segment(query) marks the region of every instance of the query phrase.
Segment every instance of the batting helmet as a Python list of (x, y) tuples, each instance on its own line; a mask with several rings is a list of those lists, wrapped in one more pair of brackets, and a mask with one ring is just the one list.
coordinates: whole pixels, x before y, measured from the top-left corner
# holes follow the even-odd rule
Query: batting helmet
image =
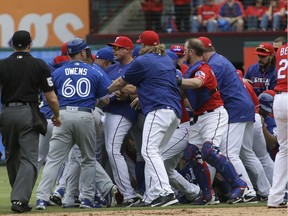
[(267, 112), (272, 113), (273, 113), (273, 102), (274, 100), (275, 92), (271, 90), (267, 90), (263, 92), (258, 96), (258, 98), (260, 103), (260, 107)]
[(89, 48), (89, 47), (83, 39), (78, 37), (76, 37), (74, 38), (69, 41), (68, 40), (67, 46), (67, 50), (68, 54), (73, 54), (78, 53), (85, 49)]

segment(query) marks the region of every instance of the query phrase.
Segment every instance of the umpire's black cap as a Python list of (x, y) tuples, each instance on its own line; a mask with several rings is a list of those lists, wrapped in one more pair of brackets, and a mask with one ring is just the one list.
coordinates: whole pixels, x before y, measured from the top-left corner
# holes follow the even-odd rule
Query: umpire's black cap
[(20, 30), (15, 32), (12, 38), (12, 45), (13, 43), (14, 47), (19, 48), (24, 48), (32, 42), (32, 40), (29, 32), (24, 30)]

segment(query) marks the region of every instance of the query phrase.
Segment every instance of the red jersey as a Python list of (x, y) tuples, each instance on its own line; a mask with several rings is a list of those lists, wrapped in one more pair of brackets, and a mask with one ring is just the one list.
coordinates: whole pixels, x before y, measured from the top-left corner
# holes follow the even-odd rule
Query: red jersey
[(202, 15), (203, 22), (205, 20), (207, 20), (213, 17), (217, 18), (218, 16), (219, 6), (215, 4), (213, 5), (208, 5), (206, 4), (204, 5), (198, 9), (198, 15)]
[(191, 0), (174, 0), (174, 5), (184, 5), (192, 3), (191, 2)]
[[(185, 122), (190, 121), (190, 117), (186, 109), (185, 104), (183, 99), (181, 99), (182, 114), (181, 119), (181, 123)], [(189, 67), (185, 64), (182, 64), (181, 67), (181, 71), (183, 77), (185, 73)]]
[(288, 76), (287, 72), (288, 68), (288, 43), (285, 44), (278, 48), (276, 55), (276, 65), (277, 79), (277, 83), (275, 87), (274, 86), (274, 91), (279, 92), (288, 92), (288, 86), (287, 82)]
[(163, 8), (163, 4), (162, 0), (147, 0), (143, 3), (141, 3), (142, 9), (143, 11), (147, 11), (162, 12)]
[(263, 16), (268, 9), (266, 6), (257, 7), (255, 6), (248, 6), (245, 12), (246, 14), (246, 16), (257, 16), (258, 18)]
[[(222, 98), (221, 100), (220, 92), (219, 90), (212, 94), (212, 96), (207, 100), (198, 108), (194, 109), (193, 104), (197, 104), (197, 103), (202, 101), (203, 97), (207, 97), (207, 88), (209, 91), (213, 91), (217, 88), (218, 84), (215, 76), (214, 73), (209, 65), (203, 62), (197, 62), (195, 65), (197, 64), (197, 68), (196, 72), (192, 72), (191, 76), (190, 77), (191, 70), (189, 70), (191, 67), (188, 70), (186, 74), (185, 72), (185, 77), (186, 79), (187, 75), (191, 78), (196, 78), (201, 80), (203, 84), (200, 88), (196, 89), (188, 89), (186, 90), (191, 92), (190, 93), (186, 94), (189, 101), (191, 105), (194, 110), (193, 112), (195, 115), (199, 115), (206, 111), (213, 110), (219, 107), (224, 105)], [(192, 68), (194, 67), (193, 65)]]

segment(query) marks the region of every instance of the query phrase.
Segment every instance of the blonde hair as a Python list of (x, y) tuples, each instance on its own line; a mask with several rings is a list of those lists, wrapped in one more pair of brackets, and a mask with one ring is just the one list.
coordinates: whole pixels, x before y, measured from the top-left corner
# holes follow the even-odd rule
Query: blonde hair
[(160, 45), (152, 46), (145, 45), (140, 49), (139, 54), (140, 55), (142, 55), (146, 53), (153, 53), (161, 55), (165, 55), (166, 53), (165, 45), (163, 44), (158, 44)]

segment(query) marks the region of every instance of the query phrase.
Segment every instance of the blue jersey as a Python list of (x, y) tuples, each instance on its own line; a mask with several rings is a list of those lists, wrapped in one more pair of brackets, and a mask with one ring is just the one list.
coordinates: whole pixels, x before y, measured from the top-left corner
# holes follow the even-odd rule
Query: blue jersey
[[(131, 101), (122, 101), (118, 100), (114, 97), (115, 98), (111, 98), (110, 103), (102, 109), (106, 112), (108, 112), (110, 113), (124, 116), (129, 119), (132, 123), (136, 122), (137, 116), (137, 111), (134, 109), (130, 107), (130, 105)], [(110, 78), (111, 80), (115, 80), (123, 75), (128, 67), (131, 63), (123, 65), (118, 62), (116, 62), (116, 63), (106, 68), (106, 70), (105, 70), (107, 74)]]
[(174, 63), (168, 55), (163, 55), (163, 56), (152, 53), (146, 53), (146, 54), (138, 56), (131, 64), (122, 77), (125, 81), (134, 85), (137, 87), (137, 91), (141, 107), (144, 114), (145, 115), (154, 110), (164, 108), (173, 109), (178, 117), (181, 118), (182, 113), (180, 99), (180, 95), (177, 83), (176, 70)]
[(276, 84), (276, 68), (277, 67), (273, 66), (261, 71), (261, 70), (258, 63), (252, 65), (248, 68), (247, 72), (244, 77), (252, 81), (252, 86), (254, 90), (258, 97), (263, 91), (268, 90), (273, 90)]
[(220, 91), (221, 97), (224, 102), (224, 106), (228, 113), (229, 117), (228, 123), (244, 122), (253, 121), (255, 120), (255, 108), (251, 98), (250, 97), (242, 82), (239, 78), (235, 68), (230, 61), (223, 56), (216, 53), (214, 53), (210, 58), (208, 62), (214, 73), (216, 77)]
[[(52, 61), (54, 62), (49, 63), (48, 65), (51, 70), (52, 74), (54, 70), (61, 67), (68, 62), (70, 61), (66, 59), (68, 58), (67, 57), (65, 58), (62, 56), (58, 56)], [(49, 106), (45, 96), (42, 92), (41, 94), (42, 100), (43, 103), (40, 109), (41, 112), (45, 115), (46, 119), (50, 119), (53, 114), (50, 107)], [(55, 59), (59, 59), (60, 59), (64, 61), (60, 61), (58, 60), (56, 64), (56, 62)]]
[(80, 61), (71, 61), (62, 67), (55, 70), (52, 75), (53, 80), (57, 93), (60, 107), (65, 106), (74, 106), (90, 108), (94, 110), (97, 99), (102, 99), (107, 96), (107, 89), (111, 83), (101, 72), (101, 71), (95, 68), (91, 65)]

